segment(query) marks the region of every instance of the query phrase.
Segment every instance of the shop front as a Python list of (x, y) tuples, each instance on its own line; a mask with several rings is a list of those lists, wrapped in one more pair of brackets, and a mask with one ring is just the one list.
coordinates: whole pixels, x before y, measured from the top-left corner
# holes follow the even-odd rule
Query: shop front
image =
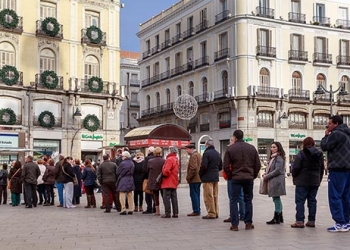
[(40, 159), (45, 157), (46, 158), (51, 158), (56, 159), (59, 154), (61, 151), (61, 140), (38, 139), (37, 139), (33, 139), (33, 154), (34, 160)]
[(83, 160), (87, 158), (92, 159), (93, 163), (98, 161), (98, 159), (102, 159), (102, 149), (103, 141), (104, 137), (103, 134), (88, 133), (82, 133), (81, 136), (81, 160)]
[(25, 148), (25, 133), (0, 133), (0, 164), (5, 163), (9, 164), (13, 161), (19, 160), (23, 161), (25, 152), (27, 152), (31, 150)]

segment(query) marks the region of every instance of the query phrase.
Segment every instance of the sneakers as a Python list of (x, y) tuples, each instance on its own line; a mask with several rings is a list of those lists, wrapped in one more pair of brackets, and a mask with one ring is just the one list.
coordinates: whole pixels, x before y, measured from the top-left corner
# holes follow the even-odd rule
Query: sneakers
[(334, 225), (334, 226), (327, 228), (327, 231), (330, 232), (345, 232), (349, 231), (348, 224), (346, 224), (342, 225), (337, 223), (337, 224)]

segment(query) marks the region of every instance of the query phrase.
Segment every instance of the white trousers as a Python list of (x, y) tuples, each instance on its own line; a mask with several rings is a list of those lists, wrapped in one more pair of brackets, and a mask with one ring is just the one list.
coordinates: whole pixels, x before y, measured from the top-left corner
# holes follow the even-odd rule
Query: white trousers
[(67, 182), (69, 183), (64, 183), (63, 198), (63, 207), (71, 208), (73, 206), (72, 201), (74, 193), (74, 186), (73, 182)]

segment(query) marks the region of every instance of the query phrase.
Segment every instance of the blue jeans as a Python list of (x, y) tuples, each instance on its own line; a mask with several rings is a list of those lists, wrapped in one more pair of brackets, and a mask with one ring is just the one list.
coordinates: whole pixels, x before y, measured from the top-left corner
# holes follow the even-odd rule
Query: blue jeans
[(350, 189), (350, 172), (339, 172), (331, 171), (328, 176), (328, 196), (330, 211), (332, 215), (332, 219), (339, 224), (345, 224), (349, 223)]
[(201, 213), (200, 204), (200, 191), (201, 183), (190, 183), (189, 185), (191, 201), (192, 203), (192, 208), (193, 212), (199, 214)]
[(319, 186), (296, 186), (295, 188), (295, 192), (296, 214), (296, 221), (299, 222), (304, 222), (305, 216), (305, 209), (304, 205), (306, 200), (307, 200), (308, 212), (308, 221), (311, 222), (315, 222), (317, 206), (317, 202), (316, 197), (318, 190)]
[[(238, 205), (239, 205), (239, 218), (243, 220), (245, 216), (245, 210), (244, 197), (243, 188), (242, 188), (240, 193)], [(229, 200), (230, 202), (232, 195), (232, 179), (228, 180), (227, 181), (227, 189)]]
[(244, 196), (245, 212), (244, 222), (247, 223), (252, 223), (253, 211), (252, 201), (253, 197), (253, 189), (254, 181), (252, 180), (231, 180), (231, 185), (232, 189), (231, 190), (232, 196), (230, 199), (230, 210), (231, 224), (237, 226), (239, 225), (238, 208), (237, 203), (239, 202), (240, 192), (241, 194), (241, 189), (243, 189)]
[(60, 205), (64, 206), (63, 205), (63, 193), (64, 185), (65, 184), (61, 183), (56, 182), (56, 186), (58, 193), (59, 201)]

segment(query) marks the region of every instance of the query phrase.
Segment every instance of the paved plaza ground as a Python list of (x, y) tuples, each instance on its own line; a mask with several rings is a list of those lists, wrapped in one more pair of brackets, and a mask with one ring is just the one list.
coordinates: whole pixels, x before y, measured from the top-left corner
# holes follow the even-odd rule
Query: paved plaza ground
[[(287, 195), (282, 198), (284, 209), (285, 223), (280, 225), (266, 225), (266, 221), (270, 220), (273, 215), (273, 202), (270, 198), (258, 194), (259, 179), (255, 181), (253, 207), (254, 205), (254, 230), (244, 230), (244, 222), (239, 225), (240, 232), (229, 231), (230, 223), (223, 223), (223, 219), (227, 218), (229, 209), (225, 181), (220, 182), (219, 194), (220, 210), (220, 218), (215, 220), (204, 220), (200, 217), (186, 217), (187, 213), (192, 212), (190, 202), (188, 185), (181, 185), (178, 190), (180, 213), (179, 218), (163, 219), (153, 215), (143, 215), (137, 212), (132, 215), (120, 216), (115, 209), (108, 215), (98, 208), (94, 209), (85, 209), (85, 194), (82, 198), (83, 204), (74, 209), (41, 206), (31, 209), (25, 209), (24, 206), (14, 207), (7, 205), (0, 205), (0, 223), (2, 230), (0, 237), (0, 250), (42, 250), (46, 249), (51, 250), (61, 249), (68, 250), (90, 250), (139, 249), (150, 250), (167, 249), (171, 250), (248, 249), (281, 249), (285, 250), (294, 249), (350, 249), (350, 232), (344, 233), (329, 233), (325, 229), (333, 224), (328, 206), (327, 195), (327, 181), (325, 177), (318, 194), (318, 208), (316, 228), (293, 229), (289, 225), (294, 222), (295, 211), (294, 198), (294, 189), (291, 178), (287, 178)], [(204, 204), (202, 200), (202, 215), (206, 214)], [(100, 206), (101, 194), (97, 194), (97, 200)], [(160, 212), (164, 212), (163, 205)]]

